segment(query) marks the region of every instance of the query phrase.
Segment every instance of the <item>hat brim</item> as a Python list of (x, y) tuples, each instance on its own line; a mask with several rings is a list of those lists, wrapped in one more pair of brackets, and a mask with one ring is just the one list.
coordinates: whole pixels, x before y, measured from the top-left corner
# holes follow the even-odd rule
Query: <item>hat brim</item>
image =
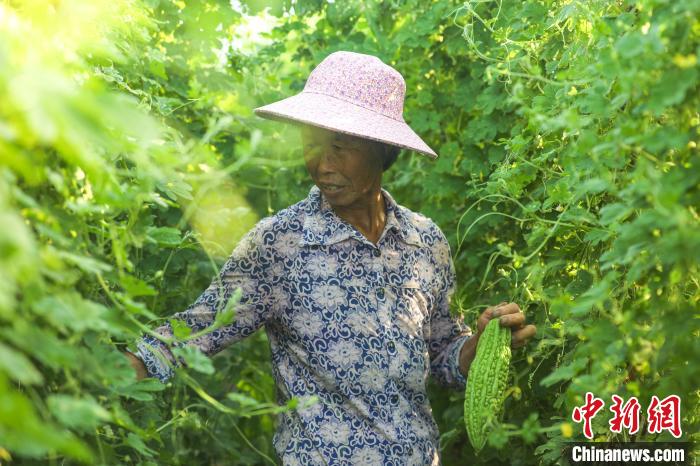
[(308, 124), (326, 129), (372, 140), (415, 151), (428, 156), (433, 159), (439, 157), (405, 122), (395, 120), (365, 108), (328, 95), (311, 92), (303, 91), (297, 95), (254, 109), (255, 114), (261, 117), (270, 119)]

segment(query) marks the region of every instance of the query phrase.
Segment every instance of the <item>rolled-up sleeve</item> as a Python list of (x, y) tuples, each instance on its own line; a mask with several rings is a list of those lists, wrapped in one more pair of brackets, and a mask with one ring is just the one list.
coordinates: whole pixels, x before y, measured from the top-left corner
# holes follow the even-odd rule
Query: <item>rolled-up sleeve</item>
[[(265, 247), (265, 234), (264, 221), (261, 221), (249, 232), (244, 236), (206, 290), (184, 311), (173, 314), (169, 319), (177, 319), (190, 328), (192, 335), (214, 324), (216, 316), (225, 309), (237, 289), (241, 288), (241, 299), (234, 308), (235, 314), (232, 322), (203, 335), (183, 342), (173, 341), (172, 346), (193, 345), (209, 356), (216, 354), (228, 346), (252, 334), (267, 321), (272, 311), (271, 293), (272, 287), (268, 276), (273, 257), (269, 249)], [(168, 345), (151, 335), (144, 335), (136, 344), (138, 350), (136, 355), (142, 359), (150, 376), (165, 382), (175, 374), (173, 368), (181, 364), (173, 355)], [(173, 329), (169, 322), (153, 330), (164, 337), (173, 338)]]
[(436, 267), (436, 277), (434, 291), (434, 305), (430, 313), (429, 336), (427, 340), (431, 362), (430, 367), (431, 376), (441, 385), (445, 387), (464, 390), (466, 386), (466, 379), (459, 370), (459, 356), (464, 343), (473, 335), (470, 327), (465, 324), (462, 316), (452, 315), (450, 311), (450, 304), (455, 285), (455, 269), (451, 258), (449, 244), (441, 233), (441, 242), (435, 246), (434, 260)]

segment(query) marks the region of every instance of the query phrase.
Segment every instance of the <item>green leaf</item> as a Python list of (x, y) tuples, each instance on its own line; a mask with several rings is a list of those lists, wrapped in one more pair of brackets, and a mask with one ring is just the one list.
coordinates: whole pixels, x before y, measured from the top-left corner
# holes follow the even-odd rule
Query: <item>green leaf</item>
[(231, 324), (235, 318), (236, 308), (242, 296), (242, 290), (238, 287), (233, 293), (227, 302), (223, 310), (219, 312), (215, 315), (214, 326), (217, 328)]
[(580, 197), (587, 194), (596, 194), (606, 190), (610, 189), (611, 185), (609, 181), (601, 178), (592, 178), (587, 180), (580, 184), (576, 191), (576, 198)]
[(540, 381), (541, 385), (548, 387), (557, 383), (557, 382), (570, 380), (584, 369), (588, 364), (588, 358), (584, 357), (579, 357), (568, 364), (561, 366), (552, 372)]
[(0, 433), (2, 437), (2, 447), (6, 448), (19, 456), (38, 457), (53, 451), (57, 451), (88, 464), (95, 464), (92, 454), (85, 444), (75, 437), (72, 433), (37, 415), (36, 410), (33, 405), (25, 396), (7, 386), (6, 380), (0, 372)]
[(180, 230), (170, 227), (149, 227), (147, 231), (148, 238), (152, 241), (156, 242), (159, 246), (172, 247), (180, 246), (182, 240)]
[(595, 307), (603, 305), (601, 304), (611, 297), (610, 292), (613, 287), (618, 276), (618, 274), (614, 272), (610, 272), (603, 277), (604, 278), (592, 286), (575, 300), (575, 304), (571, 307), (570, 312), (572, 316), (580, 316), (590, 313)]
[(191, 345), (187, 345), (183, 347), (175, 347), (172, 351), (175, 356), (180, 357), (184, 360), (187, 367), (204, 374), (210, 375), (214, 373), (215, 369), (210, 358), (208, 357), (200, 350), (196, 347)]
[(614, 203), (612, 204), (608, 204), (601, 208), (599, 212), (600, 216), (600, 223), (603, 225), (609, 225), (613, 223), (619, 223), (629, 216), (632, 212), (632, 207), (627, 204), (619, 203)]
[(643, 53), (645, 48), (645, 42), (642, 35), (638, 32), (631, 32), (621, 37), (615, 45), (616, 50), (620, 53), (620, 55), (626, 58), (633, 58)]
[(125, 275), (119, 280), (122, 286), (132, 297), (141, 296), (152, 296), (157, 294), (156, 290), (147, 283), (140, 279), (130, 275)]
[(667, 108), (682, 102), (688, 90), (697, 85), (697, 69), (677, 69), (668, 71), (662, 75), (658, 82), (650, 89), (649, 94), (648, 108), (656, 114), (660, 114)]
[(106, 320), (107, 315), (110, 311), (102, 305), (96, 302), (85, 299), (77, 293), (73, 292), (67, 292), (50, 296), (46, 296), (33, 304), (32, 308), (39, 315), (43, 316), (57, 328), (62, 329), (67, 328), (79, 332), (81, 332), (89, 329), (107, 331), (111, 330), (109, 323)]
[(147, 378), (129, 385), (120, 387), (116, 387), (115, 391), (121, 395), (130, 398), (140, 401), (152, 401), (154, 398), (152, 393), (162, 391), (167, 387), (157, 379)]
[(66, 345), (64, 340), (57, 337), (51, 327), (41, 328), (24, 320), (17, 320), (12, 327), (0, 329), (0, 335), (15, 346), (25, 352), (30, 354), (42, 364), (53, 369), (74, 369), (79, 366), (78, 349), (72, 346)]
[(159, 184), (158, 188), (166, 194), (171, 200), (176, 201), (180, 198), (189, 200), (193, 199), (191, 194), (192, 188), (188, 183), (180, 179), (172, 179), (167, 182)]
[(158, 452), (148, 447), (139, 436), (133, 433), (129, 433), (127, 436), (126, 444), (136, 450), (140, 453), (152, 459)]
[(100, 274), (112, 270), (112, 266), (88, 256), (71, 253), (67, 251), (58, 250), (57, 255), (66, 261), (78, 267), (87, 273), (96, 274)]
[(183, 340), (187, 339), (192, 333), (192, 329), (187, 325), (185, 321), (178, 319), (169, 319), (168, 321), (170, 325), (173, 332), (173, 335), (176, 339)]
[(4, 372), (11, 378), (19, 382), (29, 385), (43, 383), (43, 377), (26, 356), (0, 342), (0, 369)]
[(594, 278), (593, 274), (592, 274), (586, 270), (581, 269), (577, 271), (577, 273), (573, 280), (566, 286), (565, 291), (572, 296), (576, 297), (590, 288), (593, 282)]
[(607, 229), (598, 228), (594, 228), (584, 235), (584, 240), (589, 242), (593, 245), (596, 245), (602, 242), (609, 240), (612, 236), (613, 232)]
[(507, 444), (508, 440), (508, 434), (505, 429), (503, 425), (498, 423), (494, 423), (494, 427), (492, 429), (488, 434), (488, 444), (493, 447), (497, 449), (501, 449)]
[(67, 427), (85, 431), (90, 431), (100, 424), (111, 420), (111, 416), (109, 412), (100, 405), (92, 398), (88, 396), (81, 398), (75, 398), (65, 395), (52, 395), (47, 398), (47, 405), (52, 414), (56, 417), (59, 422)]
[(541, 430), (541, 426), (538, 419), (538, 412), (532, 412), (527, 419), (523, 422), (522, 429), (521, 428), (523, 439), (526, 444), (533, 444), (537, 440), (538, 434)]

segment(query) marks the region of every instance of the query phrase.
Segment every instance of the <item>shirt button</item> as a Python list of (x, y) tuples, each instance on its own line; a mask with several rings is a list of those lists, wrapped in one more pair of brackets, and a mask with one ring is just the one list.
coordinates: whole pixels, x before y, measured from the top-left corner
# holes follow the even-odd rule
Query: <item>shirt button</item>
[(413, 448), (409, 446), (408, 450), (407, 451), (407, 452), (409, 456), (413, 455)]
[(395, 344), (393, 342), (389, 342), (387, 346), (388, 349), (393, 352), (395, 349)]
[(381, 253), (379, 249), (375, 249), (373, 250), (373, 254), (375, 257), (379, 257), (381, 254)]
[(379, 288), (377, 291), (377, 297), (380, 299), (384, 299), (385, 295), (385, 292), (383, 288)]
[(398, 395), (393, 395), (390, 397), (390, 401), (393, 403), (397, 403), (398, 401)]

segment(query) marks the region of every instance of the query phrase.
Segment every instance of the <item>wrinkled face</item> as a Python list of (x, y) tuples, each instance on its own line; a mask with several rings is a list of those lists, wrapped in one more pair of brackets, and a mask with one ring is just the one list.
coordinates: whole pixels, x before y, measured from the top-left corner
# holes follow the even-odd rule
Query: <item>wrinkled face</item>
[(303, 126), (301, 130), (304, 157), (307, 169), (314, 182), (321, 190), (332, 206), (344, 207), (362, 203), (381, 182), (383, 158), (380, 152), (382, 147), (364, 139), (310, 126)]

